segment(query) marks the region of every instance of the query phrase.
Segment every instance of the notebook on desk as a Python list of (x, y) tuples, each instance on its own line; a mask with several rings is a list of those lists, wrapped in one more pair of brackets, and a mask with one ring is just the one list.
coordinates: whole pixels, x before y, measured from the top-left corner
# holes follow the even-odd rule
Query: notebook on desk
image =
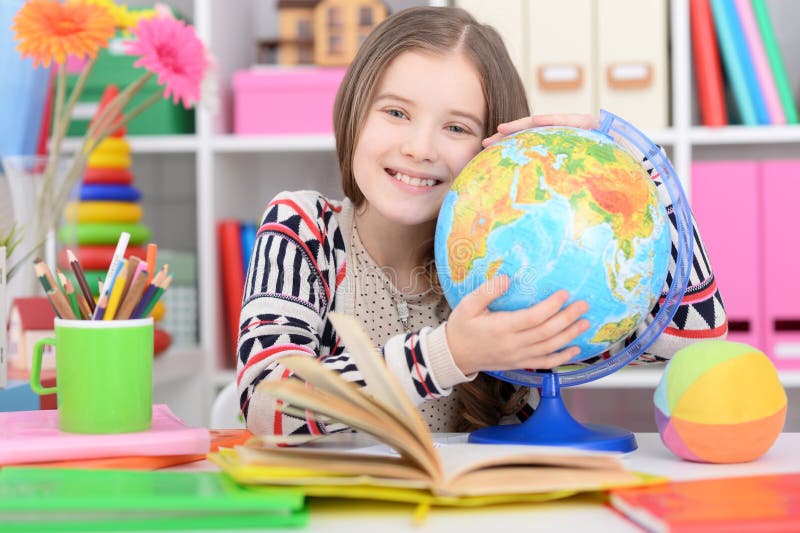
[(610, 504), (632, 520), (649, 531), (692, 532), (721, 531), (800, 531), (800, 472), (782, 474), (682, 481), (643, 487), (612, 489), (610, 493)]
[(222, 474), (213, 472), (172, 472), (75, 470), (17, 467), (7, 467), (0, 470), (0, 521), (4, 533), (19, 532), (76, 531), (118, 531), (231, 529), (302, 526), (308, 522), (303, 492), (296, 489), (277, 489), (256, 492), (237, 485)]
[(153, 405), (152, 429), (142, 432), (115, 434), (78, 434), (61, 432), (58, 428), (58, 414), (56, 410), (17, 411), (0, 413), (0, 466), (68, 460), (134, 456), (158, 456), (200, 454), (208, 453), (210, 448), (210, 435), (208, 429), (188, 426), (171, 412), (167, 405)]

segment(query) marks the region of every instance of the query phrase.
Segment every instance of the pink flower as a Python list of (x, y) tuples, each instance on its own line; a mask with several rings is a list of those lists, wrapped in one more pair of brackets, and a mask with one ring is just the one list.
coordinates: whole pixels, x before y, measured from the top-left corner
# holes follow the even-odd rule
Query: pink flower
[(158, 76), (158, 83), (165, 86), (165, 98), (172, 96), (173, 104), (182, 99), (184, 107), (188, 108), (200, 99), (201, 84), (208, 64), (205, 48), (192, 27), (179, 20), (164, 16), (157, 16), (153, 18), (141, 20), (132, 32), (135, 38), (127, 44), (127, 53), (140, 56), (133, 66), (143, 67)]

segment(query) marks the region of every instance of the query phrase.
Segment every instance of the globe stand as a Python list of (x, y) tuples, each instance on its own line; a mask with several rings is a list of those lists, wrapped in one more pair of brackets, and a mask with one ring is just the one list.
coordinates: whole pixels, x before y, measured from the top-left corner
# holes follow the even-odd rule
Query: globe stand
[(633, 433), (623, 428), (593, 424), (583, 424), (573, 418), (563, 401), (556, 374), (543, 375), (539, 404), (530, 418), (521, 424), (493, 426), (476, 430), (469, 435), (469, 442), (487, 444), (518, 444), (574, 447), (591, 450), (627, 453), (633, 451), (638, 447)]
[(650, 324), (619, 352), (609, 358), (575, 370), (537, 372), (526, 370), (487, 372), (494, 377), (517, 385), (540, 388), (541, 400), (533, 415), (522, 424), (483, 428), (472, 433), (468, 442), (481, 443), (568, 446), (594, 450), (630, 452), (637, 448), (636, 439), (630, 431), (618, 427), (579, 423), (573, 418), (564, 404), (560, 392), (561, 388), (583, 384), (610, 375), (640, 356), (661, 334), (668, 325), (679, 307), (690, 278), (693, 258), (693, 228), (689, 206), (676, 172), (660, 148), (631, 124), (604, 109), (600, 112), (600, 126), (596, 131), (649, 160), (671, 200), (675, 227), (677, 231), (677, 242), (673, 242), (674, 271), (666, 296), (660, 300), (658, 311)]

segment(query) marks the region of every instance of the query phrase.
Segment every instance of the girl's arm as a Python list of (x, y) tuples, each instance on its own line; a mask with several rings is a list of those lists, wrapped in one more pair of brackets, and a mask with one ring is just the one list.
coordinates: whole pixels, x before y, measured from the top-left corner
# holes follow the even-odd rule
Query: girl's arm
[[(281, 413), (274, 398), (258, 391), (257, 386), (263, 380), (288, 378), (292, 373), (280, 364), (280, 357), (300, 353), (317, 358), (325, 367), (338, 373), (347, 380), (363, 386), (364, 382), (351, 357), (345, 350), (327, 318), (327, 313), (336, 306), (337, 290), (345, 278), (346, 252), (344, 242), (333, 212), (337, 209), (320, 196), (307, 193), (282, 193), (269, 204), (259, 229), (244, 288), (237, 356), (237, 380), (241, 407), (249, 429), (256, 434), (321, 434), (347, 429), (338, 423), (328, 425), (308, 414), (298, 417)], [(447, 349), (443, 326), (394, 337), (387, 342), (383, 354), (390, 369), (401, 383), (414, 403), (449, 394), (453, 385), (466, 379), (455, 366)]]

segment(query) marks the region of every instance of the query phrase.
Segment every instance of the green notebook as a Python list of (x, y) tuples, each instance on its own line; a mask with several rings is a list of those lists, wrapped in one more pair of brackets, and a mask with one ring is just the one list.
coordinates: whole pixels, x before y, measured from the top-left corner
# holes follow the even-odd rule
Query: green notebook
[(18, 467), (6, 467), (0, 471), (0, 529), (5, 533), (28, 531), (149, 531), (187, 529), (225, 529), (305, 526), (308, 515), (302, 490), (281, 488), (255, 491), (239, 485), (223, 474), (215, 472), (190, 472), (58, 469)]
[(778, 91), (784, 113), (788, 124), (798, 124), (798, 114), (792, 90), (772, 23), (764, 0), (751, 0), (754, 13), (761, 35)]

